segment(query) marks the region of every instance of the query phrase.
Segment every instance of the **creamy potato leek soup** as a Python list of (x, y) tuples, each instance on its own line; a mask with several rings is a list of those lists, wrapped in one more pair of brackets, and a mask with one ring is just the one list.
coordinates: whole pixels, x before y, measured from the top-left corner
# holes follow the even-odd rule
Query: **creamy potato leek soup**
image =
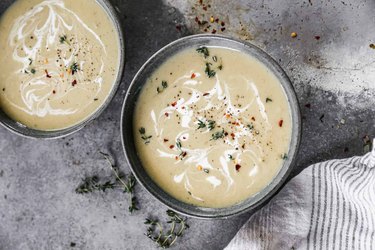
[(170, 58), (151, 75), (140, 94), (136, 107), (134, 121), (134, 131), (136, 147), (145, 170), (159, 186), (172, 196), (184, 202), (199, 206), (217, 208), (230, 206), (240, 202), (264, 189), (278, 173), (287, 155), (291, 138), (292, 122), (288, 101), (279, 81), (274, 74), (256, 59), (238, 51), (219, 47), (200, 47), (186, 49)]
[(101, 6), (94, 0), (17, 0), (3, 15), (0, 20), (0, 108), (11, 118), (31, 128), (39, 130), (57, 130), (73, 126), (85, 120), (97, 110), (105, 101), (112, 89), (118, 72), (119, 64), (119, 37), (114, 25), (110, 18)]

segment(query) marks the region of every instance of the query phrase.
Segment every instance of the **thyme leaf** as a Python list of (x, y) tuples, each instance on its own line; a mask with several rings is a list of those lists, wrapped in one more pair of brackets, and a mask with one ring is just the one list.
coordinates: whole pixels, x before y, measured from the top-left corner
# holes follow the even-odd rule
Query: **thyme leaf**
[(206, 58), (209, 56), (209, 51), (207, 47), (203, 46), (198, 48), (195, 50), (199, 53), (203, 54), (205, 59)]
[(271, 102), (273, 102), (273, 100), (267, 97), (266, 99), (266, 103)]
[(70, 71), (71, 69), (72, 75), (73, 75), (79, 71), (77, 70), (81, 70), (80, 69), (79, 65), (75, 62), (71, 64), (73, 65), (70, 66)]
[(202, 121), (198, 119), (198, 128), (197, 129), (205, 128), (206, 126), (206, 124)]
[(216, 126), (216, 122), (212, 120), (208, 120), (208, 128), (210, 131), (214, 129)]
[(211, 141), (212, 140), (217, 140), (223, 138), (224, 138), (224, 129), (221, 130), (223, 131), (216, 132), (213, 134), (212, 135)]
[(165, 249), (171, 247), (176, 242), (178, 238), (183, 236), (185, 230), (189, 228), (189, 225), (186, 223), (187, 219), (182, 217), (178, 214), (171, 210), (167, 210), (166, 213), (169, 219), (163, 224), (168, 224), (170, 229), (165, 230), (161, 222), (156, 219), (146, 218), (144, 224), (149, 226), (148, 227), (146, 232), (146, 236), (151, 240), (156, 243), (158, 247)]
[(210, 63), (206, 63), (206, 66), (205, 71), (206, 75), (210, 78), (215, 76), (216, 74), (216, 72), (215, 71), (211, 69), (211, 65), (213, 64)]
[(63, 35), (59, 37), (59, 40), (61, 44), (65, 43), (70, 46), (70, 44), (68, 40), (66, 35)]
[(152, 135), (147, 136), (146, 133), (146, 131), (144, 127), (141, 127), (139, 130), (140, 135), (141, 133), (141, 138), (143, 139), (145, 144), (149, 144), (150, 142), (151, 137), (152, 139)]
[(165, 90), (168, 86), (168, 85), (167, 81), (162, 81), (161, 86), (160, 88), (158, 85), (157, 89), (157, 93), (160, 93), (164, 91), (164, 88)]

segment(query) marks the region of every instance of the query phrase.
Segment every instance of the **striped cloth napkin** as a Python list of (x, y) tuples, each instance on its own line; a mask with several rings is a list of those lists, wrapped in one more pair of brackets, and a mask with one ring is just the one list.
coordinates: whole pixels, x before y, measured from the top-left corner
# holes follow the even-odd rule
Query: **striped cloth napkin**
[(341, 250), (350, 249), (375, 249), (375, 149), (364, 156), (340, 160), (333, 160), (313, 165), (309, 167), (293, 179), (263, 208), (255, 213), (237, 234), (225, 250), (280, 249), (336, 249)]

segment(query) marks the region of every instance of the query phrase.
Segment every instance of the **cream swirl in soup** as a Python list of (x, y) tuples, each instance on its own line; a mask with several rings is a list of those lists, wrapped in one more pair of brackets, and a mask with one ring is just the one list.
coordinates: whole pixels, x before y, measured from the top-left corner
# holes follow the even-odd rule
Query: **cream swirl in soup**
[(177, 54), (169, 59), (152, 74), (139, 96), (134, 117), (134, 130), (136, 147), (145, 170), (160, 187), (176, 198), (187, 203), (205, 207), (227, 207), (240, 202), (264, 189), (278, 173), (287, 155), (291, 138), (291, 115), (287, 98), (281, 84), (274, 74), (256, 59), (238, 51), (219, 47), (201, 47), (197, 49), (188, 49)]
[(117, 76), (119, 64), (119, 38), (112, 21), (102, 7), (94, 0), (79, 1), (71, 0), (17, 0), (3, 15), (0, 20), (0, 62), (2, 66), (0, 70), (0, 108), (13, 119), (31, 128), (42, 130), (57, 130), (72, 126), (86, 119), (96, 111), (105, 101), (111, 91)]

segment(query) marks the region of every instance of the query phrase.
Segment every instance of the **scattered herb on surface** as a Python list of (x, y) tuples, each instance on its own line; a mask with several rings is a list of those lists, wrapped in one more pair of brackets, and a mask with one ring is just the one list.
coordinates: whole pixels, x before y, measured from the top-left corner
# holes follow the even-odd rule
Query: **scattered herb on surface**
[(203, 54), (206, 59), (209, 55), (209, 51), (207, 47), (201, 46), (203, 47), (198, 47), (200, 48), (196, 49), (197, 52)]
[(375, 49), (375, 44), (373, 43), (372, 43), (368, 46), (372, 49)]
[(216, 74), (216, 72), (215, 71), (211, 69), (211, 65), (213, 64), (210, 63), (206, 63), (206, 66), (205, 71), (206, 75), (210, 78), (215, 76)]
[(86, 177), (81, 184), (77, 187), (75, 191), (80, 194), (90, 193), (96, 191), (101, 191), (105, 192), (108, 189), (122, 188), (123, 192), (129, 194), (129, 212), (131, 213), (136, 210), (138, 210), (137, 204), (137, 200), (134, 194), (134, 188), (136, 184), (136, 178), (132, 175), (127, 176), (123, 173), (119, 171), (119, 170), (111, 160), (109, 155), (102, 152), (99, 153), (107, 160), (115, 178), (114, 180), (109, 180), (104, 182), (100, 180), (99, 176)]
[(228, 154), (229, 159), (231, 160), (235, 160), (236, 159), (232, 156), (234, 155)]
[(34, 61), (30, 58), (27, 59), (29, 60), (29, 64), (30, 66), (33, 62)]
[(66, 35), (60, 36), (60, 39), (59, 40), (61, 44), (65, 43), (70, 46), (70, 44), (68, 40)]
[(323, 124), (323, 120), (325, 116), (326, 115), (322, 114), (319, 119), (321, 123), (322, 122)]
[(168, 85), (167, 81), (162, 81), (161, 86), (160, 88), (158, 85), (157, 90), (158, 93), (164, 92), (162, 91), (168, 87)]
[(285, 153), (281, 155), (281, 159), (285, 160), (288, 159), (288, 155)]
[(223, 69), (223, 65), (219, 65), (218, 68), (220, 70), (222, 70)]
[(248, 123), (247, 128), (250, 130), (254, 129), (254, 125), (253, 124), (249, 124)]
[(77, 70), (81, 70), (80, 69), (79, 65), (75, 62), (70, 66), (70, 68), (72, 75), (73, 75), (79, 71)]
[(217, 58), (218, 57), (214, 56), (212, 58), (214, 62), (217, 62)]
[(186, 223), (187, 219), (182, 217), (178, 214), (171, 210), (166, 211), (168, 217), (168, 221), (166, 223), (170, 225), (169, 229), (165, 230), (163, 227), (162, 223), (157, 220), (146, 218), (144, 224), (148, 225), (146, 236), (150, 239), (157, 244), (157, 246), (165, 249), (171, 247), (176, 242), (178, 238), (183, 236), (185, 230), (189, 228), (189, 225)]
[(223, 138), (224, 138), (224, 129), (222, 129), (222, 131), (217, 132), (213, 134), (212, 135), (211, 141), (212, 140), (217, 140)]
[(205, 128), (206, 126), (206, 124), (202, 121), (198, 119), (198, 128), (197, 129)]
[(146, 133), (146, 131), (144, 127), (141, 127), (139, 130), (140, 135), (141, 133), (141, 138), (143, 139), (145, 144), (149, 144), (150, 142), (151, 137), (152, 139), (152, 135), (147, 136)]
[(212, 120), (208, 120), (208, 128), (210, 131), (214, 129), (216, 125), (216, 122)]
[(204, 172), (208, 174), (209, 174), (209, 169), (203, 169)]
[(267, 97), (266, 99), (266, 103), (271, 102), (273, 102), (273, 100)]
[(36, 70), (34, 69), (32, 69), (29, 71), (33, 74), (37, 73), (36, 72)]

